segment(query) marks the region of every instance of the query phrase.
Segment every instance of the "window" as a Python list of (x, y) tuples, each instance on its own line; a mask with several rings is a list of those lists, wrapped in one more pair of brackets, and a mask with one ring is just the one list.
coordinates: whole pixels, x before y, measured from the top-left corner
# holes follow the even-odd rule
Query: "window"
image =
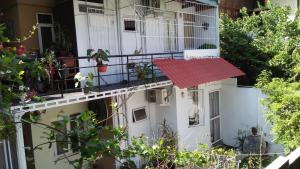
[(141, 108), (133, 110), (133, 122), (136, 122), (141, 121), (147, 118), (147, 116), (145, 108)]
[(220, 124), (220, 120), (219, 103), (219, 91), (217, 91), (209, 93), (209, 99), (210, 123), (211, 137), (211, 141), (213, 144), (221, 140)]
[[(77, 114), (71, 115), (70, 118), (71, 119), (70, 122), (70, 131), (74, 131), (79, 129), (83, 129), (84, 127), (83, 123), (76, 118), (80, 115), (79, 113)], [(78, 152), (80, 144), (79, 140), (79, 136), (74, 134), (73, 136), (72, 134), (71, 141), (71, 148), (73, 152)]]
[(127, 31), (136, 31), (136, 25), (135, 20), (124, 20), (124, 30)]
[(198, 87), (190, 87), (192, 88), (188, 88), (188, 95), (192, 101), (192, 105), (188, 112), (189, 120), (189, 124), (190, 126), (194, 125), (198, 125), (199, 123), (199, 111), (200, 113), (199, 104)]
[(57, 131), (55, 136), (56, 138), (56, 143), (57, 155), (60, 155), (68, 151), (68, 142), (67, 137), (64, 136), (67, 134), (67, 127), (64, 122), (65, 121), (61, 120), (59, 121), (55, 121), (51, 123), (55, 126), (56, 126), (56, 129), (60, 130), (58, 131)]
[(196, 46), (194, 44), (195, 42), (195, 29), (194, 31), (195, 23), (195, 16), (190, 14), (183, 14), (184, 24), (184, 48), (187, 49), (192, 49)]
[(85, 2), (98, 3), (103, 4), (103, 0), (78, 0), (81, 1)]
[(40, 49), (40, 53), (44, 52), (46, 49), (50, 48), (54, 41), (55, 41), (54, 32), (53, 19), (52, 14), (46, 14), (38, 13), (37, 16), (38, 29), (39, 45)]
[[(64, 153), (67, 153), (71, 151), (74, 153), (74, 152), (78, 152), (80, 144), (79, 136), (74, 133), (72, 136), (72, 131), (78, 130), (82, 130), (84, 129), (84, 125), (77, 117), (81, 114), (77, 113), (70, 116), (70, 123), (67, 123), (70, 125), (66, 125), (63, 120), (60, 120), (52, 122), (52, 124), (61, 132), (57, 132), (55, 136), (56, 136), (56, 155), (58, 156)], [(68, 137), (65, 137), (66, 134), (70, 134), (70, 140), (68, 140)]]

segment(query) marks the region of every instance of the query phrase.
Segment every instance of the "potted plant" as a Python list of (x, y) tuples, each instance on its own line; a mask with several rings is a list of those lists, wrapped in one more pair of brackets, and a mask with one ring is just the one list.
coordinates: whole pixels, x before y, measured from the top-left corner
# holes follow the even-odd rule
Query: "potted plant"
[(31, 86), (31, 87), (35, 88), (38, 92), (45, 92), (46, 88), (45, 83), (46, 80), (50, 85), (50, 74), (48, 71), (41, 62), (42, 61), (36, 60), (31, 64), (31, 65), (26, 68), (25, 77), (26, 81), (28, 81)]
[(72, 44), (70, 38), (68, 35), (69, 34), (67, 29), (66, 26), (61, 25), (60, 23), (56, 23), (55, 26), (55, 33), (56, 37), (55, 38), (56, 40), (52, 47), (54, 47), (53, 48), (58, 56), (61, 57), (73, 57), (72, 52), (71, 54)]
[(43, 56), (41, 60), (41, 62), (45, 67), (46, 65), (46, 68), (48, 71), (51, 77), (53, 77), (55, 75), (55, 71), (56, 67), (58, 64), (58, 62), (55, 56), (55, 54), (53, 50), (51, 50), (47, 49), (45, 53), (44, 52)]
[(97, 62), (98, 72), (106, 72), (107, 70), (107, 65), (103, 63), (104, 61), (108, 62), (109, 60), (109, 56), (110, 54), (108, 50), (98, 49), (98, 51), (96, 52), (92, 49), (88, 49), (87, 52), (87, 56), (89, 57), (88, 61), (90, 61), (90, 59), (94, 59)]
[(136, 65), (135, 68), (136, 75), (138, 80), (140, 80), (145, 81), (148, 76), (149, 75), (151, 71), (150, 66), (152, 66), (147, 63), (143, 63), (143, 64)]
[(75, 86), (76, 88), (78, 87), (80, 83), (85, 81), (83, 88), (83, 92), (84, 94), (88, 94), (91, 89), (93, 86), (94, 81), (94, 77), (93, 73), (89, 72), (87, 77), (84, 76), (83, 77), (79, 71), (74, 77), (75, 82)]

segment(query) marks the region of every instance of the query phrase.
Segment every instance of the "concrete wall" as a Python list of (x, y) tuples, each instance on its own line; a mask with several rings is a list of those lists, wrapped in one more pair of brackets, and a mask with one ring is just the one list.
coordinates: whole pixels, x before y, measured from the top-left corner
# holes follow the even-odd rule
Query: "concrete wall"
[[(36, 25), (37, 21), (36, 14), (39, 13), (52, 13), (52, 9), (50, 9), (54, 6), (55, 2), (56, 1), (48, 0), (16, 0), (12, 1), (3, 1), (3, 4), (0, 0), (2, 6), (5, 7), (4, 14), (5, 19), (8, 23), (12, 25), (13, 30), (12, 32), (16, 36), (11, 38), (23, 38), (23, 36), (28, 35), (31, 30), (33, 25)], [(30, 50), (35, 50), (39, 48), (38, 34), (37, 31), (36, 31), (32, 38), (29, 39), (21, 43), (24, 45)]]
[(283, 152), (282, 146), (272, 143), (272, 136), (270, 132), (271, 128), (271, 124), (267, 123), (264, 117), (264, 112), (263, 114), (264, 109), (261, 104), (261, 100), (264, 96), (259, 89), (253, 88), (233, 87), (235, 86), (230, 85), (231, 81), (228, 81), (223, 83), (222, 97), (221, 102), (222, 117), (223, 139), (224, 143), (228, 145), (234, 146), (238, 146), (237, 141), (238, 132), (242, 132), (246, 131), (250, 132), (251, 127), (257, 127), (264, 136), (266, 141), (270, 142), (270, 147), (269, 152)]
[(272, 2), (273, 4), (285, 7), (289, 7), (291, 8), (291, 12), (290, 19), (293, 19), (295, 16), (295, 12), (296, 12), (298, 8), (298, 4), (297, 1), (299, 0), (283, 0), (285, 1), (281, 0), (271, 0), (271, 4)]
[[(36, 169), (43, 169), (41, 168), (50, 169), (73, 169), (73, 167), (72, 166), (68, 164), (66, 160), (62, 160), (58, 162), (55, 165), (55, 161), (60, 158), (62, 158), (62, 156), (57, 156), (56, 153), (56, 146), (54, 143), (50, 149), (49, 150), (48, 145), (42, 146), (42, 148), (43, 149), (34, 151), (35, 165)], [(67, 106), (48, 109), (46, 113), (41, 115), (42, 121), (40, 122), (51, 125), (51, 122), (59, 120), (58, 116), (62, 109), (64, 111), (64, 115), (69, 115), (82, 112), (87, 110), (87, 104), (85, 103), (81, 103), (79, 104), (69, 105)], [(33, 147), (37, 145), (43, 143), (48, 141), (42, 136), (46, 136), (43, 134), (44, 130), (40, 127), (42, 126), (32, 125), (32, 129)]]
[[(150, 103), (146, 100), (145, 91), (135, 92), (134, 95), (127, 101), (126, 114), (127, 114), (128, 126), (129, 137), (137, 137), (144, 136), (148, 137), (151, 141), (154, 137), (155, 139), (155, 129), (157, 124), (155, 118), (156, 120), (156, 110), (155, 103)], [(133, 114), (132, 114), (134, 109), (142, 108), (144, 107), (145, 108), (147, 115), (147, 119), (141, 121), (133, 122)]]

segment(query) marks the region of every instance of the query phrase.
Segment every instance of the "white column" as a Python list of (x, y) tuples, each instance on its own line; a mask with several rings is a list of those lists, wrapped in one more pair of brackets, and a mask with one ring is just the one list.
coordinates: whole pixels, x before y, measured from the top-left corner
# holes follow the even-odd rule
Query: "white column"
[(26, 157), (25, 150), (24, 140), (23, 133), (23, 127), (21, 122), (20, 124), (23, 114), (24, 116), (25, 112), (13, 112), (14, 116), (14, 120), (16, 123), (15, 128), (16, 126), (16, 145), (17, 151), (18, 163), (19, 169), (27, 169)]

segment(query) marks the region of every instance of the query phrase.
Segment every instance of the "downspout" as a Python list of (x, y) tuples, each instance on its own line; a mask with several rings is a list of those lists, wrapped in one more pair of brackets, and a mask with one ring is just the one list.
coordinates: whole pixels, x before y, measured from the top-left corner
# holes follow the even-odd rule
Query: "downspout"
[(26, 112), (13, 111), (15, 125), (16, 127), (16, 143), (17, 153), (18, 165), (19, 169), (27, 169), (27, 165), (26, 158), (25, 149), (23, 133), (23, 127), (21, 121), (22, 123), (22, 118), (25, 113)]
[[(121, 21), (120, 6), (120, 2), (119, 0), (115, 0), (115, 5), (116, 3), (115, 7), (116, 13), (116, 23), (117, 33), (118, 49), (120, 55), (123, 55), (123, 47), (122, 42)], [(122, 80), (124, 80), (124, 74), (123, 65), (121, 69), (122, 76)], [(122, 66), (123, 64), (123, 59), (124, 58), (120, 57), (120, 62)]]

